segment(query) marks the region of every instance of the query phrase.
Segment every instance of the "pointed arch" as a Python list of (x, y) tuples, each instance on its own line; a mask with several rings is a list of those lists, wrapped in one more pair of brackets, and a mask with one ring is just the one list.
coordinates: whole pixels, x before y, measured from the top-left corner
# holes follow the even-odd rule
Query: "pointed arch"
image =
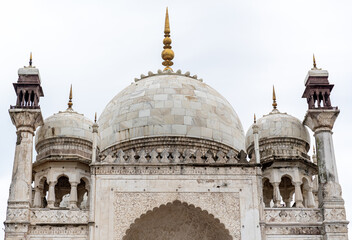
[(196, 239), (213, 240), (219, 239), (226, 240), (233, 240), (229, 232), (221, 222), (211, 214), (204, 210), (191, 204), (177, 200), (160, 206), (148, 211), (144, 214), (143, 214), (132, 223), (126, 233), (122, 240), (175, 240), (179, 239), (186, 240)]

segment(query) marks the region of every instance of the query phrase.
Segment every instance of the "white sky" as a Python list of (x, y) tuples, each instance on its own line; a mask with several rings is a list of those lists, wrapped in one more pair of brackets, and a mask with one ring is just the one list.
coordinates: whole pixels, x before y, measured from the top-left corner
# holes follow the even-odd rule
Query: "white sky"
[(348, 219), (352, 221), (352, 188), (349, 180), (352, 164), (349, 155), (349, 138), (352, 131), (352, 113), (350, 93), (352, 89), (351, 47), (352, 39), (352, 1), (307, 0), (285, 1), (280, 0), (216, 1), (164, 0), (142, 1), (91, 1), (87, 0), (65, 1), (0, 1), (0, 76), (1, 82), (0, 129), (3, 136), (0, 140), (1, 161), (0, 176), (0, 222), (5, 220), (6, 204), (11, 176), (16, 136), (14, 127), (7, 112), (10, 104), (14, 105), (16, 100), (12, 84), (17, 81), (17, 69), (28, 64), (29, 52), (33, 52), (33, 62), (40, 70), (45, 97), (40, 102), (44, 118), (66, 108), (69, 86), (73, 83), (74, 109), (92, 119), (96, 110), (100, 114), (108, 102), (119, 92), (141, 74), (162, 69), (161, 58), (165, 7), (169, 5), (172, 45), (175, 52), (174, 70), (180, 69), (197, 75), (227, 98), (238, 114), (246, 132), (252, 121), (254, 112), (259, 117), (271, 111), (271, 93), (273, 83), (275, 85), (279, 110), (290, 114), (303, 120), (307, 107), (305, 99), (300, 99), (304, 89), (303, 82), (307, 72), (312, 66), (312, 54), (315, 53), (318, 66), (329, 71), (331, 83), (336, 84), (331, 96), (332, 104), (342, 109), (334, 128), (334, 143), (340, 181), (346, 205)]

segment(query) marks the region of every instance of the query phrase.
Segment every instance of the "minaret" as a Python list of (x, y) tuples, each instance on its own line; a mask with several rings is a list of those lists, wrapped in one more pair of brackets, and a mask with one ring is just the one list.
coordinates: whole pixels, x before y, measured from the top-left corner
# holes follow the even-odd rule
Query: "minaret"
[(7, 213), (5, 224), (5, 239), (25, 239), (28, 230), (29, 214), (29, 208), (31, 207), (32, 195), (32, 166), (33, 144), (33, 139), (34, 133), (37, 127), (43, 124), (43, 119), (39, 104), (40, 97), (44, 96), (42, 91), (39, 70), (32, 65), (32, 54), (30, 54), (29, 67), (19, 68), (18, 73), (19, 77), (17, 83), (13, 83), (17, 97), (16, 106), (10, 106), (9, 112), (11, 119), (17, 130), (17, 137), (11, 184), (9, 194)]
[(313, 57), (313, 68), (309, 70), (305, 80), (305, 90), (302, 97), (307, 99), (308, 109), (303, 123), (309, 127), (314, 133), (316, 148), (316, 155), (319, 174), (319, 207), (322, 207), (324, 216), (325, 239), (347, 239), (347, 223), (345, 215), (344, 201), (341, 195), (341, 189), (338, 178), (332, 136), (332, 130), (336, 119), (341, 111), (336, 107), (332, 107), (330, 99), (330, 94), (334, 85), (330, 84), (328, 80), (328, 71), (317, 68), (314, 54)]
[(259, 128), (257, 124), (256, 123), (256, 116), (254, 113), (254, 123), (252, 127), (253, 131), (254, 141), (254, 150), (256, 163), (260, 163), (260, 159), (259, 144)]
[[(95, 173), (94, 171), (91, 175), (90, 198), (89, 197), (90, 202), (89, 205), (90, 209), (89, 218), (89, 240), (94, 240), (95, 224), (94, 226), (95, 218), (95, 214), (96, 194), (96, 178)], [(96, 162), (98, 147), (97, 148), (98, 134), (98, 129), (99, 127), (97, 123), (97, 113), (95, 113), (94, 122), (93, 127), (92, 125), (93, 136), (92, 157), (92, 159), (91, 164), (95, 164)]]

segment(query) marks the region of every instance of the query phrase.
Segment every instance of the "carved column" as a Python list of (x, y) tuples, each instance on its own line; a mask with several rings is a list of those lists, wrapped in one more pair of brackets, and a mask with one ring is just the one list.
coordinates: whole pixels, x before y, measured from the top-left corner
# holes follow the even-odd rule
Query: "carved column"
[[(96, 182), (95, 169), (96, 168), (92, 167), (91, 178), (90, 191), (88, 192), (89, 196), (88, 198), (89, 202), (89, 240), (94, 240), (95, 238), (95, 208)], [(98, 130), (98, 124), (95, 122), (93, 125), (93, 134), (92, 163), (93, 165), (96, 161), (97, 146)]]
[(291, 197), (289, 197), (282, 200), (285, 202), (285, 206), (288, 208), (291, 207), (291, 201), (292, 201)]
[[(324, 222), (323, 220), (325, 234), (323, 239), (347, 239), (347, 227), (348, 221), (346, 221), (344, 202), (341, 195), (341, 188), (338, 179), (332, 136), (332, 129), (335, 121), (340, 112), (336, 107), (331, 109), (309, 109), (305, 117), (304, 124), (311, 128), (314, 133), (316, 144), (317, 160), (319, 171), (319, 188), (318, 192), (319, 200), (319, 207), (323, 208), (324, 218)], [(336, 214), (331, 214), (332, 211)]]
[(52, 182), (49, 182), (48, 199), (47, 198), (48, 208), (54, 208), (55, 206), (55, 188), (56, 182), (50, 181)]
[(295, 204), (297, 208), (302, 208), (304, 207), (303, 202), (303, 198), (301, 188), (301, 183), (299, 182), (293, 182), (293, 183), (295, 187)]
[(93, 138), (92, 155), (92, 163), (95, 163), (96, 161), (97, 146), (98, 132), (98, 124), (95, 122), (92, 127), (93, 129)]
[(280, 183), (278, 182), (272, 182), (273, 188), (273, 197), (274, 207), (281, 207), (281, 198), (279, 186)]
[(69, 201), (71, 210), (72, 209), (76, 209), (77, 207), (77, 199), (78, 201), (77, 194), (77, 187), (78, 183), (76, 182), (70, 182), (71, 186), (70, 199)]
[(34, 208), (38, 208), (42, 207), (42, 198), (41, 193), (43, 190), (44, 189), (40, 188), (40, 186), (38, 186), (35, 188), (35, 192), (33, 206)]
[(5, 239), (24, 239), (28, 231), (29, 211), (32, 201), (32, 166), (33, 140), (34, 132), (39, 125), (43, 124), (43, 118), (40, 109), (18, 109), (10, 109), (9, 112), (12, 122), (16, 126), (17, 132), (17, 137), (11, 182), (8, 201), (7, 214), (5, 224)]
[(259, 136), (258, 132), (259, 128), (257, 124), (255, 123), (257, 122), (255, 122), (252, 127), (253, 131), (254, 141), (254, 148), (256, 163), (260, 163), (260, 159), (259, 144)]
[(309, 186), (308, 188), (307, 195), (307, 207), (310, 208), (314, 208), (315, 206), (315, 204), (313, 192), (313, 187)]

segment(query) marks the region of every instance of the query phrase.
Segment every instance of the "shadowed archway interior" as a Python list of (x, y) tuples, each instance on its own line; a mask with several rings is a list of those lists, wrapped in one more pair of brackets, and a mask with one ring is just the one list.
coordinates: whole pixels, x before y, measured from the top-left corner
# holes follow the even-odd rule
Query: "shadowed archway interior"
[(230, 240), (234, 239), (230, 236), (229, 232), (222, 223), (211, 214), (193, 205), (189, 205), (186, 203), (182, 203), (179, 201), (173, 201), (175, 202), (166, 204), (147, 212), (137, 219), (135, 221), (126, 232), (123, 240), (201, 240), (215, 240), (219, 239), (224, 240)]

